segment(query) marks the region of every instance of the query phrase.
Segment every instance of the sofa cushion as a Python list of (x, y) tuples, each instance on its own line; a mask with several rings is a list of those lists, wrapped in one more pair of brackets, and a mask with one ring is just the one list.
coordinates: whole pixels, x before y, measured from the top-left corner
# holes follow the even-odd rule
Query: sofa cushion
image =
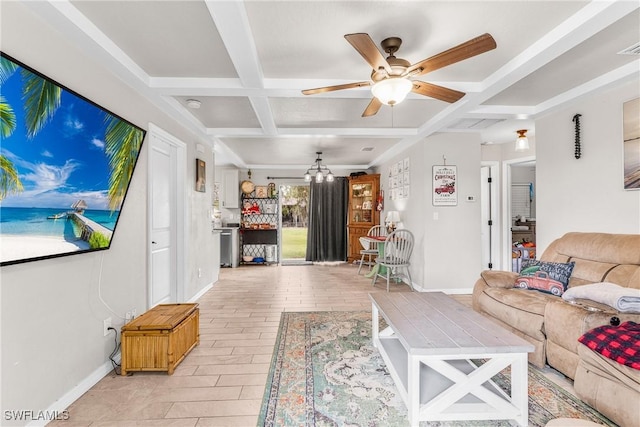
[(532, 289), (559, 296), (567, 289), (570, 277), (575, 264), (574, 262), (564, 263), (548, 262), (528, 259), (523, 261), (521, 271), (515, 282), (515, 286), (525, 289)]
[(612, 282), (627, 287), (640, 288), (640, 234), (619, 234), (570, 232), (557, 239), (548, 246), (540, 258), (542, 261), (565, 262), (573, 261), (576, 263), (568, 287), (579, 285), (604, 281)]
[(521, 331), (525, 334), (540, 340), (545, 340), (545, 335), (543, 331), (544, 313), (545, 307), (550, 298), (555, 298), (550, 295), (536, 292), (536, 293), (519, 290), (500, 288), (486, 288), (484, 294), (488, 297), (481, 300), (481, 308), (482, 311)]
[(606, 358), (578, 343), (578, 353), (580, 360), (575, 377), (574, 388), (578, 397), (606, 416), (611, 420), (621, 426), (640, 426), (640, 411), (638, 411), (638, 403), (640, 399), (640, 372)]

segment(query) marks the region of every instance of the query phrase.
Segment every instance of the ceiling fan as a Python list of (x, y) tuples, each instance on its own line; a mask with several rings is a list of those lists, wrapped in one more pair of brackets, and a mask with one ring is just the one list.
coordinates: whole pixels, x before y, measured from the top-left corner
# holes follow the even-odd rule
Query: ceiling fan
[(365, 33), (356, 33), (344, 35), (348, 41), (372, 67), (371, 80), (305, 90), (301, 92), (306, 95), (367, 86), (372, 86), (373, 98), (364, 111), (361, 117), (368, 117), (376, 114), (383, 104), (394, 105), (402, 101), (409, 92), (420, 94), (451, 103), (458, 101), (466, 93), (422, 81), (410, 79), (472, 57), (496, 48), (496, 43), (492, 36), (487, 33), (433, 56), (413, 64), (402, 58), (397, 58), (395, 54), (401, 45), (402, 41), (399, 37), (390, 37), (383, 40), (380, 45), (389, 56), (385, 59), (369, 35)]

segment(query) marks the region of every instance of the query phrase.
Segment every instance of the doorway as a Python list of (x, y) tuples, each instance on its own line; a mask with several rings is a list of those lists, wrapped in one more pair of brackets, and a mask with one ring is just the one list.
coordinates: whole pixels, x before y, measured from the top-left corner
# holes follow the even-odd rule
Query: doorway
[(280, 185), (281, 221), (281, 259), (283, 265), (305, 263), (308, 231), (308, 219), (309, 193), (310, 189), (309, 185)]
[(148, 309), (162, 303), (171, 303), (183, 301), (184, 289), (178, 285), (184, 283), (185, 223), (184, 219), (185, 199), (184, 185), (186, 148), (185, 144), (151, 123), (148, 130), (150, 143), (148, 165), (148, 208), (149, 262)]
[[(505, 161), (503, 165), (503, 174), (504, 178), (502, 187), (503, 199), (502, 214), (503, 220), (503, 265), (505, 270), (518, 272), (523, 258), (536, 258), (535, 237), (536, 229), (535, 206), (536, 197), (535, 172), (535, 156)], [(522, 250), (515, 248), (523, 246)]]

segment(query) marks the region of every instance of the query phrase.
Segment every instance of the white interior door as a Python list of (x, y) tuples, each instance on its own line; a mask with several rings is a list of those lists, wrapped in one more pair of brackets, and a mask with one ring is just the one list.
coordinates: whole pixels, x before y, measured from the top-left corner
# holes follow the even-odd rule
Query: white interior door
[(150, 280), (148, 296), (149, 309), (158, 304), (179, 302), (182, 294), (181, 283), (181, 273), (184, 268), (184, 261), (178, 254), (183, 253), (182, 249), (183, 222), (181, 188), (179, 184), (182, 180), (180, 174), (185, 175), (180, 166), (181, 152), (184, 148), (160, 132), (151, 128), (150, 135), (151, 146), (150, 151), (149, 208), (150, 236)]

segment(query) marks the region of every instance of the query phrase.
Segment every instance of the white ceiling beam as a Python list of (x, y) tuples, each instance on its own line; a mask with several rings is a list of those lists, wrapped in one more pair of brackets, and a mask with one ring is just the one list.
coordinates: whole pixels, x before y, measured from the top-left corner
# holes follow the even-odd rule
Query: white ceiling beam
[[(206, 5), (229, 55), (243, 86), (250, 88), (264, 88), (264, 77), (244, 3), (240, 1), (222, 1), (206, 0)], [(259, 122), (263, 128), (266, 135), (272, 135), (276, 133), (276, 125), (269, 102), (266, 96), (250, 96), (250, 101)]]
[[(264, 87), (245, 87), (239, 78), (171, 78), (151, 77), (148, 85), (162, 95), (171, 96), (223, 96), (289, 98), (296, 98), (309, 97), (301, 93), (301, 88), (326, 86), (353, 83), (353, 80), (336, 80), (286, 79), (264, 79)], [(313, 97), (330, 98), (371, 98), (371, 92), (369, 87), (363, 87), (330, 92), (313, 95)], [(467, 93), (478, 92), (482, 90), (481, 84), (474, 82), (446, 82), (430, 81), (434, 84), (447, 87)], [(425, 98), (423, 96), (410, 93), (408, 98), (419, 99)]]
[[(49, 0), (45, 2), (27, 2), (23, 3), (34, 13), (62, 34), (74, 41), (74, 45), (84, 53), (88, 58), (92, 58), (98, 64), (109, 70), (126, 84), (170, 117), (180, 116), (180, 121), (185, 127), (199, 136), (213, 148), (214, 144), (206, 134), (206, 128), (199, 122), (189, 115), (184, 113), (184, 108), (173, 100), (163, 96), (149, 87), (150, 76), (129, 57), (126, 53), (83, 14), (69, 0)], [(146, 124), (138, 123), (142, 128), (147, 128)], [(114, 112), (118, 113), (117, 109), (110, 107)]]
[(375, 159), (369, 166), (375, 166), (407, 149), (427, 137), (445, 128), (479, 106), (483, 102), (491, 98), (526, 76), (537, 70), (618, 20), (637, 9), (640, 5), (634, 1), (592, 1), (552, 30), (546, 34), (524, 51), (487, 78), (483, 83), (483, 90), (477, 93), (469, 94), (462, 100), (448, 107), (423, 124), (418, 130), (417, 135), (406, 138)]
[[(360, 137), (375, 138), (399, 138), (414, 135), (418, 132), (415, 128), (277, 128), (277, 137), (294, 137), (299, 138), (303, 137), (316, 138), (322, 137), (329, 138), (333, 137), (354, 138)], [(258, 138), (264, 137), (264, 133), (261, 129), (255, 128), (208, 128), (206, 134), (219, 137)]]
[(607, 88), (608, 86), (617, 85), (619, 82), (634, 79), (637, 81), (640, 77), (640, 59), (634, 61), (602, 75), (570, 90), (553, 97), (535, 106), (535, 115), (547, 114), (577, 100), (579, 98)]

